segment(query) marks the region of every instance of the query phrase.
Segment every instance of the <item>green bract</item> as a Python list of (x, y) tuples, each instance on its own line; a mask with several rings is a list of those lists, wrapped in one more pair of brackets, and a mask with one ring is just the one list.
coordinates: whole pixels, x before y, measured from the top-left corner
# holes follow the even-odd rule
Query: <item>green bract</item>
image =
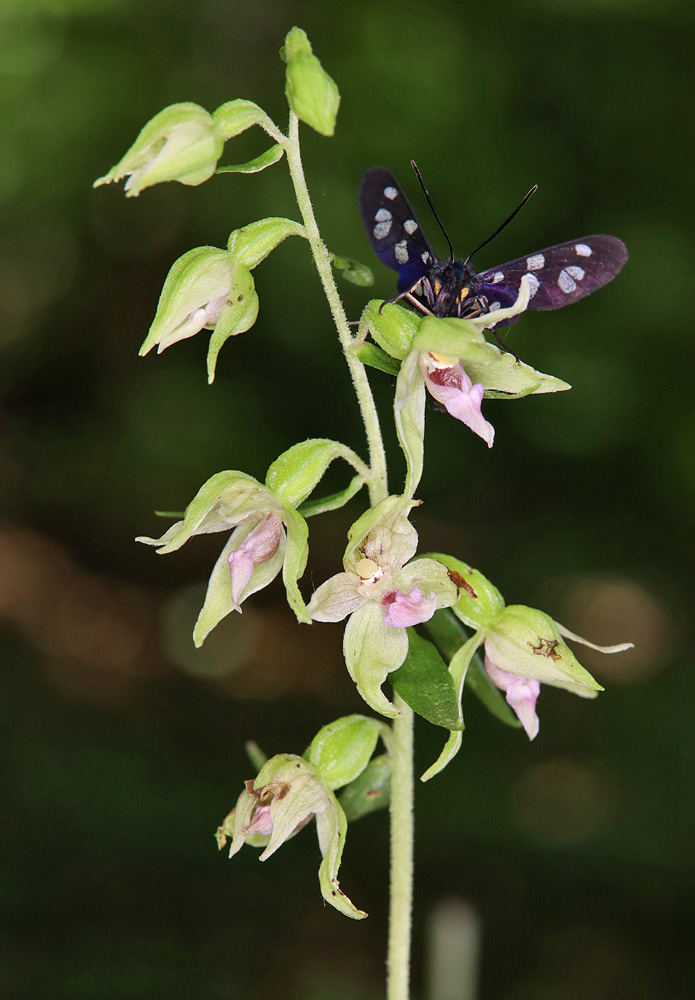
[(213, 117), (201, 107), (192, 103), (180, 103), (167, 107), (144, 126), (136, 140), (121, 160), (103, 177), (94, 182), (94, 186), (120, 181), (124, 177), (129, 176), (124, 188), (128, 197), (136, 196), (145, 188), (162, 182), (175, 180), (187, 185), (199, 185), (213, 175), (224, 146), (224, 139)]
[(285, 92), (290, 107), (297, 117), (324, 136), (333, 136), (340, 99), (338, 89), (335, 83), (322, 67), (317, 57), (313, 55), (311, 46), (306, 34), (301, 28), (293, 27), (287, 35), (281, 56), (286, 63), (286, 83)]
[(232, 838), (229, 857), (233, 857), (245, 843), (265, 847), (259, 859), (264, 862), (288, 839), (315, 817), (322, 860), (319, 870), (319, 881), (322, 894), (329, 903), (345, 915), (359, 920), (367, 914), (356, 908), (340, 888), (337, 876), (347, 831), (347, 821), (343, 810), (331, 790), (320, 778), (310, 763), (302, 758), (291, 754), (280, 754), (266, 762), (254, 782), (248, 781), (233, 810), (218, 829), (216, 837), (220, 849), (225, 846), (228, 836)]

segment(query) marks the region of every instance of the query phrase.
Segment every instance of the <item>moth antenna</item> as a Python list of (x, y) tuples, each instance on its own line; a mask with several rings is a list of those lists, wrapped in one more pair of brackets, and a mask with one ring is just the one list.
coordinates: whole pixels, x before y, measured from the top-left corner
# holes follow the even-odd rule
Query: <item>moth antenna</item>
[(435, 209), (425, 185), (421, 174), (414, 160), (411, 160), (411, 166), (415, 173), (426, 199), (432, 213), (447, 242), (450, 252), (450, 260), (453, 262), (455, 256), (452, 243), (447, 232), (444, 227)]
[(530, 198), (538, 189), (538, 185), (534, 185), (527, 193), (519, 204), (506, 220), (502, 223), (496, 231), (470, 253), (464, 262), (464, 267), (468, 264), (472, 257), (480, 250), (491, 242), (514, 218)]

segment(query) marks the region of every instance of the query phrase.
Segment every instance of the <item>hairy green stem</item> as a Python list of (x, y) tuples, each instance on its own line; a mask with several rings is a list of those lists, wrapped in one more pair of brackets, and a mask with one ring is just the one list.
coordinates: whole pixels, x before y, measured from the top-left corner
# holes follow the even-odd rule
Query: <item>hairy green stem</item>
[(388, 495), (386, 461), (378, 415), (364, 366), (355, 355), (352, 347), (353, 339), (333, 273), (329, 253), (321, 238), (305, 180), (299, 142), (299, 121), (295, 113), (291, 111), (289, 133), (285, 148), (289, 169), (295, 193), (315, 262), (336, 327), (353, 382), (365, 428), (369, 448), (371, 473), (369, 483), (370, 502), (373, 506)]
[(389, 923), (387, 1000), (409, 1000), (409, 984), (413, 883), (413, 837), (414, 833), (413, 812), (414, 787), (413, 774), (413, 745), (414, 713), (404, 700), (394, 692), (394, 703), (402, 715), (393, 721), (393, 736), (391, 750), (391, 799), (390, 803), (391, 831), (390, 914)]

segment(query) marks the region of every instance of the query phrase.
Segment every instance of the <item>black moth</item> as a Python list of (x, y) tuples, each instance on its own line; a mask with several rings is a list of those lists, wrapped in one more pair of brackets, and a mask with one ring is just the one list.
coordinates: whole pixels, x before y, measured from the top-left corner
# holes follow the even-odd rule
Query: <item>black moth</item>
[[(620, 239), (606, 235), (586, 236), (541, 250), (478, 273), (469, 264), (471, 257), (501, 231), (536, 189), (532, 189), (505, 223), (464, 260), (455, 258), (450, 241), (434, 210), (423, 184), (423, 189), (434, 215), (449, 243), (450, 255), (446, 260), (438, 260), (424, 233), (413, 210), (393, 175), (384, 167), (373, 167), (364, 173), (359, 195), (361, 214), (370, 243), (381, 261), (398, 273), (398, 298), (405, 298), (422, 311), (436, 316), (469, 318), (491, 313), (515, 304), (523, 275), (530, 275), (530, 294), (529, 309), (540, 310), (554, 309), (577, 301), (607, 283), (620, 271), (627, 259), (627, 249)], [(519, 319), (518, 315), (496, 324), (490, 320), (489, 327), (509, 325)], [(416, 166), (412, 164), (422, 185), (422, 180)]]

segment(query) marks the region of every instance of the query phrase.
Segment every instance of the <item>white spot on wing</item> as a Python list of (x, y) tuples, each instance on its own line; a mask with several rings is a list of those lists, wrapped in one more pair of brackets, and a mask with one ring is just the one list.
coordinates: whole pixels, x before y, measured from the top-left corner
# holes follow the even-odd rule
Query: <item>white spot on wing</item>
[(406, 240), (402, 240), (394, 245), (394, 251), (396, 260), (398, 264), (404, 264), (408, 261), (409, 257)]
[(428, 264), (432, 261), (431, 260), (429, 252), (426, 251), (421, 254), (421, 258), (424, 263)]
[(575, 281), (566, 269), (562, 269), (556, 282), (564, 294), (569, 294), (575, 290), (577, 286)]
[(403, 224), (404, 229), (408, 235), (413, 235), (418, 228), (418, 223), (411, 219), (407, 219)]
[(492, 284), (497, 284), (504, 280), (504, 273), (500, 271), (495, 272), (490, 280)]
[(532, 298), (534, 297), (540, 286), (540, 282), (538, 278), (534, 274), (530, 274), (528, 277), (529, 297)]
[(396, 198), (398, 194), (398, 189), (392, 186), (387, 186), (384, 190), (384, 194), (387, 199), (392, 200)]
[(530, 271), (543, 268), (545, 264), (545, 259), (544, 254), (538, 253), (527, 258), (527, 269)]
[(375, 215), (375, 220), (377, 224), (374, 226), (373, 233), (375, 239), (379, 240), (385, 238), (390, 231), (392, 224), (392, 214), (387, 208), (380, 208)]
[(565, 270), (571, 277), (577, 281), (581, 281), (584, 277), (586, 272), (583, 268), (577, 265), (569, 265)]
[(578, 255), (583, 257), (587, 257), (591, 256), (592, 252), (591, 247), (586, 244), (579, 243), (575, 245), (575, 251)]

